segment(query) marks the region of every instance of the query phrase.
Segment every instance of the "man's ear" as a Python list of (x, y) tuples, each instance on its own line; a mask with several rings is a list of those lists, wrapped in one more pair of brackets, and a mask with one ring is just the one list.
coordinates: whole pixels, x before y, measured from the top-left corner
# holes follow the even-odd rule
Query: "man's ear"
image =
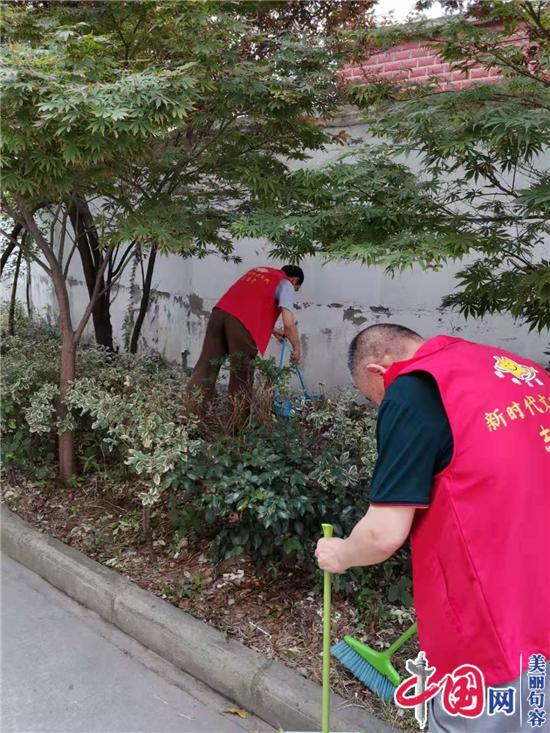
[(378, 364), (373, 363), (369, 363), (366, 367), (367, 371), (368, 371), (372, 374), (378, 375), (378, 376), (382, 377), (387, 370), (386, 368)]

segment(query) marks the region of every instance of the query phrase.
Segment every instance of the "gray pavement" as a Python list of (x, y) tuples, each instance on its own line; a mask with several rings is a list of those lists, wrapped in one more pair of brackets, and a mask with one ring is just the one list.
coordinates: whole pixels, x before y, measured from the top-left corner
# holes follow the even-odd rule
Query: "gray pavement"
[(161, 658), (52, 587), (36, 575), (4, 555), (1, 561), (2, 576), (1, 681), (1, 728), (3, 733), (171, 733), (271, 733), (273, 728), (250, 714), (245, 720), (224, 712), (232, 703)]

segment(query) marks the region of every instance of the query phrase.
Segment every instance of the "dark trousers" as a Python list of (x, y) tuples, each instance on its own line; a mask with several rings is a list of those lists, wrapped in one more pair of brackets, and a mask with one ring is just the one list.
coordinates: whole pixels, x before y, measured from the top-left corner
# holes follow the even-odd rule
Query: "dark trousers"
[(239, 320), (222, 310), (214, 308), (209, 319), (201, 354), (196, 364), (187, 386), (187, 392), (191, 393), (195, 388), (201, 388), (203, 400), (211, 399), (215, 390), (215, 385), (222, 361), (228, 354), (230, 357), (230, 369), (229, 392), (230, 396), (242, 396), (248, 402), (251, 396), (254, 374), (253, 360), (257, 354), (257, 347), (251, 335)]

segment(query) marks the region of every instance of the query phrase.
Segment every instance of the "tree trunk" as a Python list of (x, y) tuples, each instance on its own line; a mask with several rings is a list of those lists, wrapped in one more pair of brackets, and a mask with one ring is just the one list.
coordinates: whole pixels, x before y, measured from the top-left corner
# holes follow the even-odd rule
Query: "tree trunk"
[[(58, 261), (53, 248), (44, 237), (25, 202), (20, 196), (16, 197), (21, 220), (43, 254), (48, 264), (59, 308), (59, 318), (62, 341), (59, 388), (58, 416), (62, 422), (68, 415), (66, 400), (68, 391), (76, 373), (76, 352), (84, 329), (90, 317), (101, 289), (101, 284), (104, 280), (105, 269), (110, 260), (111, 249), (104, 258), (99, 253), (99, 264), (96, 270), (97, 274), (95, 285), (90, 296), (90, 301), (76, 329), (73, 329), (69, 296), (62, 262)], [(74, 473), (74, 435), (71, 429), (62, 429), (58, 441), (59, 463), (59, 478), (65, 485), (69, 485)]]
[(7, 263), (13, 251), (17, 245), (16, 241), (23, 227), (18, 223), (14, 225), (14, 226), (10, 234), (10, 240), (6, 248), (1, 256), (0, 263), (0, 275), (2, 274)]
[(8, 322), (8, 331), (11, 336), (15, 335), (15, 316), (17, 292), (17, 288), (19, 277), (20, 268), (22, 256), (21, 248), (18, 253), (14, 274), (10, 303)]
[(157, 252), (157, 247), (152, 247), (150, 252), (145, 279), (143, 285), (143, 289), (141, 299), (139, 312), (134, 326), (130, 343), (130, 353), (137, 353), (137, 348), (142, 326), (149, 306), (152, 281)]
[(32, 306), (32, 298), (31, 293), (32, 281), (31, 266), (30, 261), (27, 261), (27, 268), (26, 291), (27, 315), (31, 318), (33, 309)]
[[(76, 363), (76, 348), (72, 334), (62, 333), (62, 342), (59, 391), (58, 418), (63, 421), (67, 416), (68, 412), (65, 400), (71, 381), (75, 379)], [(73, 430), (64, 430), (59, 435), (58, 443), (59, 461), (59, 478), (64, 485), (68, 485), (74, 473), (74, 435)]]
[[(75, 235), (77, 247), (80, 255), (87, 288), (91, 298), (96, 284), (98, 270), (101, 263), (101, 258), (99, 237), (88, 204), (83, 198), (75, 198), (69, 209), (69, 214)], [(97, 344), (105, 347), (113, 352), (113, 334), (110, 313), (110, 305), (109, 292), (105, 292), (105, 282), (103, 277), (100, 284), (100, 291), (92, 311), (92, 317), (95, 336)]]

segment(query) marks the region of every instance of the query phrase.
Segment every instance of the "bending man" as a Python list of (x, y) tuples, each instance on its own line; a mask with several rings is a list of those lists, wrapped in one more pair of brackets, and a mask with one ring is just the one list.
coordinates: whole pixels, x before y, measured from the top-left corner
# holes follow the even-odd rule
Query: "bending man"
[[(301, 357), (301, 346), (293, 312), (295, 292), (299, 290), (304, 280), (304, 274), (301, 267), (287, 265), (282, 268), (258, 267), (250, 270), (234, 283), (214, 307), (209, 320), (201, 354), (188, 383), (187, 392), (191, 393), (196, 387), (201, 387), (203, 402), (212, 397), (222, 360), (227, 355), (231, 356), (229, 388), (229, 395), (241, 395), (248, 399), (251, 394), (254, 370), (253, 361), (258, 352), (263, 355), (273, 334), (278, 340), (287, 337), (293, 347), (292, 360), (298, 362)], [(278, 317), (282, 316), (283, 330), (274, 330)]]
[[(361, 392), (380, 406), (377, 427), (379, 453), (370, 491), (371, 507), (347, 539), (321, 539), (315, 552), (321, 568), (338, 573), (355, 566), (378, 564), (389, 558), (411, 534), (414, 597), (420, 645), (435, 672), (430, 685), (463, 664), (475, 665), (483, 672), (486, 685), (514, 688), (515, 714), (486, 714), (470, 720), (449, 714), (443, 707), (441, 693), (430, 702), (430, 732), (473, 731), (477, 733), (529, 730), (527, 700), (529, 692), (525, 671), (536, 652), (543, 667), (550, 656), (550, 389), (550, 379), (540, 365), (500, 349), (440, 335), (425, 342), (418, 334), (397, 325), (376, 325), (363, 330), (350, 345), (349, 362), (353, 378)], [(548, 692), (538, 699), (539, 714), (548, 718)]]

